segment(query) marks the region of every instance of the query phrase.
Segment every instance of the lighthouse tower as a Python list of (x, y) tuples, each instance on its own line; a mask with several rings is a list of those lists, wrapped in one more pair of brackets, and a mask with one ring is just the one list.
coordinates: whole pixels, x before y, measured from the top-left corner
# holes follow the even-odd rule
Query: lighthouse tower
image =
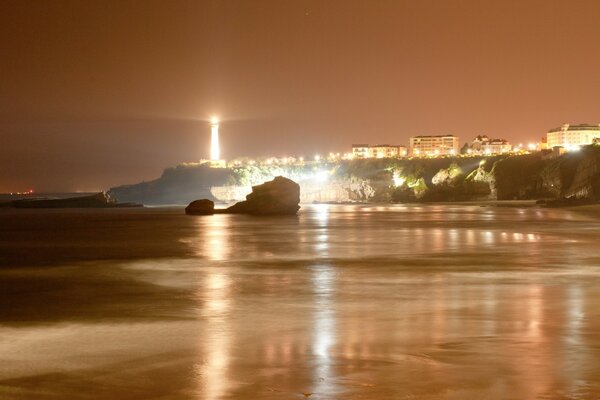
[(211, 120), (211, 151), (210, 153), (211, 161), (220, 161), (219, 133), (219, 122), (218, 118), (214, 117)]

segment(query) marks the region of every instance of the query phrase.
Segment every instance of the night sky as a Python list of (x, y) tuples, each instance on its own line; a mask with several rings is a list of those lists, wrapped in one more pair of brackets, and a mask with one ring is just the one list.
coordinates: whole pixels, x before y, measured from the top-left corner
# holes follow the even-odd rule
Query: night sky
[(221, 118), (222, 155), (226, 158), (268, 155), (308, 155), (349, 150), (352, 142), (407, 144), (410, 136), (420, 134), (456, 134), (464, 142), (479, 133), (523, 143), (539, 139), (549, 129), (567, 122), (600, 123), (600, 0), (528, 1), (363, 0), (267, 1), (113, 1), (3, 0), (0, 4), (0, 192), (34, 189), (38, 191), (98, 190), (157, 177), (165, 167), (208, 157), (210, 131), (207, 121), (213, 113)]

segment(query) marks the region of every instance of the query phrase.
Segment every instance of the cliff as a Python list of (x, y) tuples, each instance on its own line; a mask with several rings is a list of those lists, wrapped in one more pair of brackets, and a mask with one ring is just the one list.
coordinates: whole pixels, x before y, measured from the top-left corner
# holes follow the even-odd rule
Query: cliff
[(187, 204), (198, 197), (215, 201), (228, 202), (243, 200), (253, 187), (280, 175), (299, 183), (302, 202), (410, 202), (490, 200), (566, 199), (575, 198), (593, 201), (600, 200), (600, 146), (585, 146), (580, 151), (552, 158), (549, 153), (538, 153), (518, 155), (502, 155), (487, 157), (464, 157), (421, 159), (368, 159), (322, 163), (309, 163), (293, 166), (251, 165), (228, 168), (211, 168), (205, 164), (199, 165), (188, 164), (167, 169), (158, 180), (113, 188), (108, 193), (120, 201), (141, 202), (148, 204)]
[(108, 192), (110, 196), (122, 202), (138, 202), (148, 205), (186, 204), (196, 198), (207, 198), (213, 200), (219, 200), (212, 195), (211, 188), (220, 185), (235, 183), (232, 171), (228, 169), (211, 168), (206, 164), (181, 164), (176, 167), (165, 169), (161, 177), (156, 180), (111, 188)]

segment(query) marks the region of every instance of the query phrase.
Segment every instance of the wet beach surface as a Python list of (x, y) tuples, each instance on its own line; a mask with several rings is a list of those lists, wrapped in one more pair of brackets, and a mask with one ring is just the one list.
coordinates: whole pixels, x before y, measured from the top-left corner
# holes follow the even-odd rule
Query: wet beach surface
[(464, 205), (394, 206), (304, 205), (298, 217), (260, 218), (232, 215), (186, 217), (180, 209), (52, 210), (0, 210), (0, 398), (5, 399), (477, 399), (600, 399), (600, 216), (594, 209), (550, 209)]

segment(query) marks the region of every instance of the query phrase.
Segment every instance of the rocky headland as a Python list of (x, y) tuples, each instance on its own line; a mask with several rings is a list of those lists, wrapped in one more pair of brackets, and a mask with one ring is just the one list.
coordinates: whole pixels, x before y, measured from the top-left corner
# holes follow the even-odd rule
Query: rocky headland
[(188, 204), (195, 199), (203, 198), (215, 202), (229, 203), (242, 200), (252, 191), (252, 187), (278, 176), (290, 178), (300, 185), (300, 202), (415, 202), (517, 200), (542, 200), (567, 204), (592, 203), (600, 200), (600, 146), (583, 146), (580, 151), (555, 156), (550, 152), (538, 152), (530, 154), (509, 154), (484, 157), (403, 158), (363, 159), (333, 162), (309, 163), (294, 166), (252, 165), (231, 166), (227, 168), (212, 168), (207, 164), (184, 164), (174, 168), (167, 169), (158, 180), (113, 188), (108, 193), (120, 201), (150, 204)]
[(291, 180), (281, 176), (277, 176), (271, 181), (252, 187), (252, 192), (246, 196), (246, 200), (238, 202), (232, 206), (225, 209), (215, 209), (212, 201), (207, 199), (195, 200), (188, 205), (185, 210), (186, 214), (195, 215), (230, 214), (244, 214), (261, 216), (284, 215), (295, 215), (299, 209), (300, 195), (300, 189), (299, 185)]

